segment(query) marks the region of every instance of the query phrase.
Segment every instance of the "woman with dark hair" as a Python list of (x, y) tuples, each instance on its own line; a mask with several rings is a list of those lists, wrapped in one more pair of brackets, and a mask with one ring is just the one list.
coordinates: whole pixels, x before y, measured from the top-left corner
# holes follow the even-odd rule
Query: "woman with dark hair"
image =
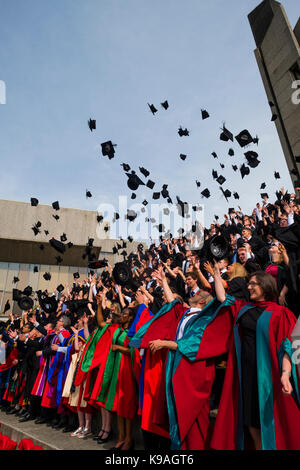
[[(211, 443), (212, 449), (244, 449), (246, 432), (251, 437), (256, 449), (275, 450), (300, 449), (300, 416), (298, 390), (298, 379), (295, 365), (292, 361), (291, 335), (296, 323), (296, 318), (290, 310), (277, 304), (277, 288), (274, 278), (269, 274), (262, 271), (252, 273), (248, 284), (250, 302), (235, 299), (233, 304), (226, 309), (233, 322), (233, 333), (228, 338), (228, 360), (224, 384), (217, 418)], [(224, 303), (227, 297), (217, 265), (215, 265), (214, 273), (216, 294), (219, 301)], [(224, 335), (231, 333), (224, 331)]]
[[(138, 408), (137, 384), (139, 380), (140, 366), (139, 356), (134, 349), (129, 347), (128, 330), (134, 318), (132, 310), (128, 307), (124, 308), (119, 314), (116, 310), (112, 315), (112, 320), (109, 324), (103, 320), (101, 295), (96, 296), (98, 306), (97, 311), (97, 318), (98, 328), (86, 347), (84, 356), (79, 368), (78, 378), (74, 380), (76, 386), (82, 373), (89, 372), (87, 380), (88, 384), (86, 388), (88, 391), (84, 398), (88, 403), (98, 408), (102, 408), (108, 412), (116, 412), (118, 425), (118, 440), (114, 449), (123, 450), (132, 450), (134, 446), (132, 435), (132, 423)], [(97, 443), (105, 443), (111, 439), (111, 431), (106, 429)]]

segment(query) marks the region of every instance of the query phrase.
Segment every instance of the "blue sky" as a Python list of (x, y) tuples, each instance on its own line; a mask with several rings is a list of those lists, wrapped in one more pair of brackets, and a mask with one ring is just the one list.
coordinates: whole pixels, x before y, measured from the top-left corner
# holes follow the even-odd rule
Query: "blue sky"
[[(227, 178), (224, 188), (240, 193), (239, 204), (248, 212), (255, 206), (261, 183), (265, 181), (270, 195), (282, 186), (292, 191), (292, 186), (280, 144), (253, 52), (255, 45), (247, 16), (260, 2), (253, 0), (212, 0), (208, 2), (197, 0), (56, 0), (0, 0), (0, 80), (5, 80), (7, 91), (7, 105), (0, 105), (0, 198), (27, 201), (33, 196), (46, 205), (58, 199), (61, 206), (93, 210), (102, 202), (112, 202), (117, 206), (117, 195), (131, 195), (120, 163), (126, 162), (139, 173), (138, 166), (143, 166), (149, 170), (158, 190), (166, 183), (174, 201), (176, 194), (184, 201), (205, 203), (205, 224), (209, 225), (213, 213), (221, 215), (230, 207), (238, 205), (232, 197), (227, 204), (211, 174), (213, 168)], [(245, 128), (261, 139), (257, 149), (262, 164), (243, 180), (230, 168), (235, 162), (239, 167), (244, 160), (243, 152), (235, 141), (233, 146), (218, 140), (223, 121), (235, 135)], [(300, 15), (299, 0), (285, 0), (283, 4), (293, 28)], [(108, 140), (117, 144), (115, 158), (102, 157), (100, 143)], [(140, 188), (136, 201), (151, 200), (152, 191)], [(180, 138), (177, 133), (179, 126), (190, 129), (190, 137)], [(90, 117), (97, 120), (97, 130), (91, 133), (86, 122)], [(212, 197), (208, 200), (200, 198), (200, 191), (207, 187), (211, 189)], [(211, 119), (202, 121), (200, 108), (208, 109)], [(146, 103), (157, 105), (158, 113), (153, 117)], [(166, 112), (159, 104), (167, 99), (170, 106)], [(93, 193), (93, 199), (85, 199), (86, 187)], [(229, 147), (235, 148), (236, 157), (227, 156)], [(278, 170), (282, 178), (276, 183), (273, 170)], [(189, 155), (184, 163), (179, 157), (180, 152)], [(215, 150), (220, 160), (214, 160), (211, 154)], [(195, 179), (201, 181), (201, 190), (197, 189)], [(219, 161), (227, 166), (221, 171)]]

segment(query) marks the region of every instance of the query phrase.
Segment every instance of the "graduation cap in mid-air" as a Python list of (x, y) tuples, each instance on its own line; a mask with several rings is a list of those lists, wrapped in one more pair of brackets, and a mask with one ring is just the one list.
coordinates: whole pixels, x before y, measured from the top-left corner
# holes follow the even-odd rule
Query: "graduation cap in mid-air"
[(127, 210), (126, 219), (127, 219), (131, 222), (132, 222), (136, 219), (137, 215), (137, 213), (133, 210)]
[(253, 151), (249, 151), (244, 154), (248, 163), (248, 164), (251, 168), (255, 168), (259, 165), (260, 161), (258, 159), (258, 155), (257, 153)]
[(241, 172), (242, 180), (247, 174), (248, 176), (250, 172), (250, 168), (248, 167), (244, 164), (240, 167), (240, 174)]
[(31, 206), (37, 206), (39, 202), (38, 199), (34, 198), (31, 198)]
[(218, 158), (217, 154), (215, 153), (217, 152), (212, 152), (212, 154), (211, 154), (214, 158)]
[(86, 190), (86, 196), (87, 198), (91, 198), (92, 196), (91, 192), (88, 190)]
[(74, 274), (73, 272), (73, 277), (74, 279), (78, 279), (80, 276), (79, 272), (75, 272)]
[(261, 193), (261, 198), (263, 199), (267, 199), (265, 198), (269, 199), (269, 197), (267, 193)]
[(88, 124), (88, 126), (91, 131), (91, 132), (96, 129), (96, 120), (89, 119)]
[(274, 175), (275, 179), (280, 179), (281, 178), (279, 172), (274, 172)]
[(51, 279), (51, 274), (49, 272), (45, 272), (47, 273), (44, 273), (43, 277), (46, 281), (50, 281)]
[(180, 159), (184, 161), (185, 159), (186, 161), (187, 155), (183, 154), (180, 154)]
[(166, 111), (168, 109), (169, 105), (167, 100), (162, 103), (161, 104), (161, 105)]
[(221, 186), (222, 184), (223, 186), (224, 182), (226, 182), (226, 178), (224, 176), (220, 175), (219, 176), (216, 180)]
[(235, 137), (235, 138), (239, 144), (242, 148), (246, 146), (251, 144), (253, 141), (253, 139), (251, 135), (247, 129), (246, 129), (242, 131)]
[(114, 146), (115, 148), (116, 144), (112, 144), (112, 142), (110, 141), (106, 141), (108, 142), (101, 143), (102, 153), (103, 156), (108, 156), (109, 160), (110, 159), (114, 158), (115, 151)]
[(196, 184), (199, 189), (201, 186), (201, 182), (200, 182), (196, 180)]
[(57, 264), (58, 264), (62, 263), (63, 259), (62, 260), (61, 256), (57, 256), (56, 258)]
[(154, 114), (158, 111), (152, 103), (151, 106), (148, 102), (148, 105), (153, 115), (156, 115)]
[(220, 140), (225, 141), (231, 140), (233, 143), (233, 135), (225, 126), (225, 124), (224, 123), (221, 134), (220, 135)]
[(161, 194), (163, 198), (167, 198), (169, 195), (169, 193), (167, 189), (168, 185), (166, 184), (164, 184), (162, 189)]
[(152, 197), (154, 200), (158, 200), (160, 197), (160, 192), (154, 192)]
[(127, 186), (133, 191), (137, 190), (140, 185), (145, 185), (145, 183), (137, 176), (133, 170), (131, 173), (126, 173), (126, 174), (128, 177)]
[(238, 167), (236, 165), (232, 165), (233, 170), (236, 171), (237, 171)]
[(104, 231), (107, 232), (110, 230), (109, 224), (108, 226), (107, 224), (104, 228)]
[(39, 227), (36, 223), (35, 225), (31, 227), (33, 231), (35, 236), (39, 234), (40, 232)]
[(49, 242), (52, 247), (57, 251), (60, 253), (64, 253), (66, 248), (64, 244), (60, 241), (55, 239), (56, 238), (52, 238)]
[(266, 188), (266, 183), (262, 183), (260, 189), (262, 190)]
[(103, 221), (104, 217), (101, 215), (97, 215), (97, 222), (100, 223)]
[(150, 180), (149, 179), (146, 185), (149, 189), (153, 189), (155, 185), (155, 182), (154, 182)]
[(58, 221), (60, 217), (57, 215), (52, 215), (53, 218), (57, 221)]
[(33, 271), (34, 273), (38, 273), (39, 271), (38, 266), (34, 266), (34, 270)]
[(129, 169), (131, 169), (129, 165), (125, 163), (123, 163), (119, 165), (122, 166), (124, 171), (127, 172), (131, 170)]
[(52, 205), (53, 209), (58, 210), (60, 209), (59, 202), (57, 201), (53, 202)]
[(278, 116), (276, 113), (273, 113), (271, 120), (273, 122), (277, 120)]
[(210, 192), (208, 188), (207, 188), (205, 189), (201, 192), (201, 195), (206, 198), (209, 198), (210, 196)]
[(148, 201), (146, 200), (145, 200), (141, 203), (145, 206), (149, 205), (148, 204)]
[(59, 286), (58, 285), (56, 289), (59, 293), (62, 292), (64, 290), (64, 286), (61, 284)]
[(188, 131), (186, 127), (186, 129), (182, 129), (182, 127), (180, 127), (178, 131), (178, 133), (180, 137), (185, 136), (189, 136), (189, 131)]
[(150, 172), (146, 169), (142, 167), (139, 167), (140, 172), (147, 178), (150, 174)]
[(225, 165), (221, 163), (220, 162), (220, 166), (223, 170), (225, 167)]
[(136, 199), (136, 194), (134, 193), (132, 193), (131, 198), (132, 200)]
[(231, 147), (228, 152), (229, 157), (230, 156), (234, 156), (234, 151)]
[(13, 283), (17, 283), (19, 280), (19, 278), (15, 276), (13, 278)]
[(235, 199), (239, 199), (239, 195), (236, 191), (233, 195)]
[(207, 110), (203, 109), (201, 109), (202, 119), (204, 120), (210, 117), (209, 112), (208, 114)]
[(68, 242), (68, 245), (67, 243), (68, 248), (70, 248), (74, 246), (72, 242)]
[(222, 192), (228, 203), (228, 198), (231, 197), (231, 190), (230, 192), (227, 188), (224, 192), (224, 190), (221, 186), (220, 189)]

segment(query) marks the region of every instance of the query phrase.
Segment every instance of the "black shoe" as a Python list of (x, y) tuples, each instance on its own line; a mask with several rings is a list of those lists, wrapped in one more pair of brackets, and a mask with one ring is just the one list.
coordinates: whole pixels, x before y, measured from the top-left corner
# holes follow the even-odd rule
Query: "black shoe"
[(91, 438), (95, 441), (98, 441), (98, 439), (101, 439), (104, 432), (104, 430), (101, 430), (100, 432), (99, 430), (99, 434), (92, 437), (94, 438)]
[(107, 434), (107, 437), (105, 438), (99, 437), (97, 441), (98, 444), (103, 444), (111, 440), (113, 436), (112, 431), (112, 429), (108, 434), (105, 430), (103, 434), (103, 435)]
[(8, 411), (7, 409), (6, 413), (8, 415), (17, 413), (18, 410), (14, 407), (12, 409), (11, 407)]
[(75, 431), (77, 428), (77, 426), (72, 425), (68, 425), (66, 426), (65, 426), (62, 432), (65, 433), (67, 433)]
[(64, 417), (63, 419), (61, 419), (55, 424), (52, 425), (53, 429), (62, 429), (67, 426), (67, 421)]
[(53, 418), (55, 419), (50, 419), (50, 421), (48, 421), (47, 426), (49, 427), (53, 427), (57, 425), (58, 425), (59, 421), (60, 421), (59, 418)]
[(17, 412), (16, 415), (17, 417), (21, 417), (25, 415), (28, 411), (24, 408), (20, 408)]
[(44, 418), (40, 417), (39, 417), (39, 418), (35, 420), (35, 424), (45, 424), (49, 422)]
[(32, 420), (36, 419), (35, 418), (34, 416), (31, 416), (29, 412), (27, 413), (20, 419), (19, 418), (19, 422), (26, 422)]

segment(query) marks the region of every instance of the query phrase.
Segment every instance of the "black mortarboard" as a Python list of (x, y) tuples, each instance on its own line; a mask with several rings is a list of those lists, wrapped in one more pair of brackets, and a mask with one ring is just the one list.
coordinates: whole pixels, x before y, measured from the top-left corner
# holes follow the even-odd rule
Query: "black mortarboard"
[(37, 206), (39, 202), (38, 199), (34, 198), (31, 198), (31, 206)]
[(233, 170), (236, 171), (237, 171), (238, 167), (236, 165), (232, 165)]
[(114, 219), (117, 220), (120, 218), (119, 213), (114, 213)]
[(44, 273), (43, 277), (46, 281), (50, 281), (51, 279), (51, 274), (49, 272), (45, 272), (47, 273)]
[(86, 196), (87, 198), (91, 198), (92, 196), (91, 192), (88, 190), (86, 190)]
[(272, 107), (276, 105), (271, 101), (268, 102), (270, 107)]
[(153, 188), (155, 184), (156, 183), (150, 180), (149, 179), (146, 185), (149, 189), (153, 189)]
[(74, 274), (73, 272), (73, 277), (74, 279), (78, 279), (80, 276), (79, 272), (75, 272)]
[(202, 119), (204, 120), (210, 117), (209, 112), (208, 114), (207, 110), (201, 109)]
[(39, 227), (33, 226), (32, 229), (34, 233), (35, 236), (39, 234), (40, 232), (41, 231), (37, 228)]
[(44, 230), (45, 235), (48, 235), (49, 233), (49, 231), (48, 230)]
[(53, 218), (57, 221), (58, 221), (60, 217), (57, 215), (52, 215)]
[(97, 215), (97, 221), (98, 223), (102, 222), (102, 221), (104, 217), (101, 215)]
[(157, 225), (159, 226), (155, 226), (161, 234), (163, 232), (165, 231), (165, 226), (162, 224)]
[(215, 215), (214, 218), (215, 216), (215, 220), (219, 220), (219, 216)]
[(137, 215), (137, 213), (135, 211), (131, 210), (127, 210), (127, 213), (126, 218), (131, 222), (132, 222), (136, 219)]
[(42, 225), (40, 221), (39, 221), (34, 225), (38, 228), (42, 226), (40, 225)]
[(133, 172), (131, 173), (126, 173), (126, 174), (128, 177), (127, 186), (133, 191), (137, 190), (139, 186), (140, 185), (144, 185), (145, 183)]
[(255, 168), (259, 165), (260, 161), (258, 159), (258, 155), (257, 153), (253, 151), (249, 151), (244, 154), (248, 163), (248, 164), (251, 168)]
[(218, 158), (218, 157), (215, 151), (214, 153), (213, 151), (212, 155), (214, 158)]
[(172, 199), (169, 197), (168, 196), (167, 202), (170, 204), (172, 204)]
[(133, 242), (133, 237), (132, 236), (128, 236), (127, 240), (131, 243)]
[(62, 233), (64, 234), (60, 236), (61, 243), (62, 242), (63, 242), (67, 241), (67, 237), (65, 233)]
[(94, 238), (88, 238), (88, 241), (87, 246), (92, 247), (93, 246)]
[(226, 129), (225, 125), (223, 125), (222, 132), (220, 135), (220, 140), (225, 141), (231, 140), (233, 143), (233, 134), (227, 129)]
[(229, 157), (230, 156), (234, 156), (234, 151), (231, 147), (228, 152)]
[(118, 253), (118, 249), (115, 247), (112, 248), (112, 253), (115, 254), (117, 254)]
[(295, 161), (298, 163), (300, 163), (300, 156), (295, 156)]
[(146, 169), (142, 167), (139, 167), (140, 172), (147, 178), (150, 174), (150, 172)]
[(249, 175), (250, 171), (249, 167), (247, 167), (244, 163), (240, 168), (240, 172), (243, 180), (244, 176)]
[(169, 105), (167, 100), (162, 103), (161, 104), (161, 105), (166, 111), (168, 109)]
[(109, 160), (110, 159), (114, 158), (115, 151), (114, 147), (116, 145), (111, 143), (113, 142), (109, 141), (106, 141), (108, 142), (101, 143), (102, 151), (102, 155), (104, 156), (108, 156)]
[(4, 308), (4, 313), (6, 313), (6, 311), (10, 310), (11, 306), (10, 305), (9, 300), (7, 300)]
[(59, 202), (57, 201), (53, 202), (52, 205), (53, 209), (58, 210), (60, 209)]
[(161, 196), (162, 194), (163, 198), (167, 198), (169, 195), (169, 193), (167, 189), (168, 185), (164, 184), (163, 187), (162, 191), (161, 192)]
[(156, 115), (154, 114), (158, 111), (157, 110), (153, 104), (150, 105), (148, 102), (148, 105), (153, 115)]
[(121, 165), (123, 168), (125, 172), (131, 171), (129, 170), (131, 169), (129, 165), (125, 163), (121, 164)]
[(246, 130), (241, 131), (235, 138), (238, 142), (239, 144), (242, 148), (252, 143), (253, 142), (253, 138), (252, 137), (248, 130), (244, 129)]
[(49, 242), (51, 246), (55, 249), (60, 253), (64, 253), (66, 248), (65, 249), (65, 245), (61, 242), (53, 238), (49, 241)]
[(184, 161), (185, 159), (186, 161), (187, 155), (183, 154), (180, 154), (180, 159)]
[(56, 259), (58, 264), (59, 264), (64, 260), (60, 257), (62, 256), (57, 256)]
[(253, 143), (257, 144), (258, 146), (259, 139), (257, 135), (254, 139), (253, 137)]
[(189, 131), (187, 129), (183, 130), (181, 126), (178, 131), (178, 133), (180, 137), (185, 136), (189, 136)]
[(225, 167), (225, 165), (221, 163), (220, 162), (220, 166), (223, 170)]
[(117, 248), (118, 250), (122, 248), (122, 244), (121, 246), (118, 242), (117, 244)]
[(200, 188), (201, 184), (202, 183), (196, 180), (196, 184), (198, 188)]
[(216, 182), (217, 181), (220, 185), (224, 184), (224, 183), (226, 180), (226, 178), (221, 175), (217, 178)]
[(123, 240), (122, 248), (127, 248), (127, 243)]
[(44, 246), (42, 243), (39, 247), (42, 252), (44, 250)]
[(269, 199), (269, 197), (267, 193), (261, 193), (261, 197), (262, 199), (267, 198)]
[(104, 228), (104, 231), (107, 232), (108, 232), (110, 228), (107, 224)]
[(225, 192), (221, 186), (220, 188), (223, 194), (227, 201), (228, 201), (228, 198), (231, 197), (231, 192), (227, 189), (226, 188)]
[(276, 119), (277, 121), (278, 116), (275, 112), (272, 116), (271, 120), (273, 123)]
[(33, 272), (35, 273), (39, 272), (38, 267), (36, 266), (34, 266), (34, 268)]
[(73, 247), (73, 243), (72, 242), (68, 242), (67, 247), (68, 245), (68, 249), (69, 248)]
[(159, 199), (160, 197), (160, 192), (156, 192), (152, 194), (154, 195), (151, 197), (155, 200)]
[(89, 128), (91, 131), (91, 132), (96, 129), (96, 120), (89, 119), (88, 124)]
[(13, 279), (13, 283), (17, 283), (19, 280), (19, 278), (15, 276)]
[(275, 179), (280, 179), (280, 174), (278, 172), (274, 172), (274, 175)]
[(236, 191), (233, 195), (235, 199), (239, 199), (239, 195)]
[(58, 285), (56, 289), (58, 292), (62, 292), (64, 290), (64, 286), (61, 284), (59, 286)]
[(201, 195), (205, 197), (205, 198), (209, 198), (210, 196), (210, 192), (208, 188), (207, 188), (201, 192)]
[(136, 199), (136, 194), (134, 193), (132, 193), (131, 197), (132, 201), (134, 199)]

